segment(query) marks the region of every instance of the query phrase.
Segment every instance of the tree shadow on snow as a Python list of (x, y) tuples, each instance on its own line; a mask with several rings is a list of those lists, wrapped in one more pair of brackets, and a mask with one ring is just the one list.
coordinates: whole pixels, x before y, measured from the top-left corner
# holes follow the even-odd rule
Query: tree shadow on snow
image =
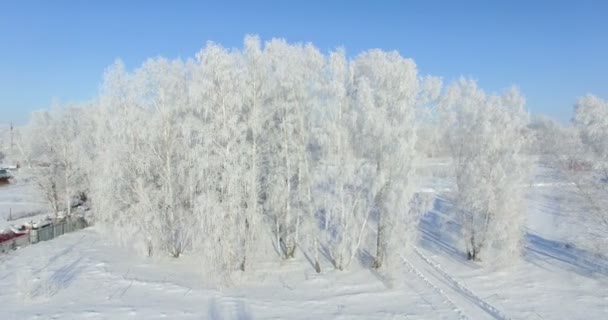
[(68, 288), (71, 284), (83, 270), (83, 266), (81, 264), (82, 256), (69, 264), (63, 266), (55, 271), (46, 279), (41, 279), (31, 292), (31, 297), (46, 296), (50, 297), (54, 295), (62, 289)]
[(358, 257), (360, 264), (369, 270), (372, 275), (379, 281), (381, 282), (386, 289), (394, 289), (394, 281), (386, 270), (386, 266), (385, 268), (379, 270), (373, 267), (374, 262), (376, 258), (366, 249), (364, 249), (359, 252)]
[(56, 261), (60, 258), (64, 257), (68, 254), (72, 252), (75, 248), (82, 244), (82, 242), (85, 237), (84, 235), (80, 237), (78, 241), (76, 241), (72, 244), (64, 248), (49, 258), (46, 264), (35, 271), (36, 273), (46, 269), (50, 266)]
[(365, 267), (366, 268), (372, 268), (375, 258), (367, 249), (361, 249), (363, 250), (359, 250), (359, 252), (357, 256), (359, 260), (360, 265)]
[(595, 275), (599, 275), (608, 276), (608, 262), (595, 254), (586, 250), (578, 248), (570, 243), (547, 239), (535, 234), (527, 233), (526, 238), (527, 243), (525, 256), (526, 260), (546, 269), (546, 267), (539, 264), (538, 260), (563, 267), (584, 276), (591, 277)]
[(333, 267), (336, 267), (336, 262), (332, 257), (329, 247), (326, 245), (321, 244), (319, 249), (321, 253), (321, 254), (326, 260), (330, 262)]
[(448, 216), (448, 212), (454, 212), (453, 207), (450, 201), (439, 196), (434, 202), (433, 209), (425, 213), (420, 220), (418, 227), (420, 234), (420, 246), (432, 252), (444, 254), (461, 263), (468, 266), (477, 266), (468, 260), (464, 251), (458, 247), (458, 242), (461, 236), (461, 227), (454, 219)]
[(240, 320), (254, 320), (254, 318), (251, 312), (251, 311), (247, 305), (244, 301), (240, 300), (237, 305), (237, 319)]
[[(235, 319), (233, 316), (225, 316), (224, 308), (219, 305), (216, 298), (212, 298), (209, 304), (209, 308), (207, 316), (205, 319), (215, 320), (230, 319)], [(246, 303), (242, 300), (237, 300), (235, 307), (236, 315), (236, 319), (240, 320), (255, 320), (249, 308)]]
[(308, 262), (312, 267), (313, 269), (315, 268), (315, 264), (313, 260), (309, 255), (307, 251), (308, 250), (302, 250), (304, 249), (300, 248), (300, 251)]
[(221, 320), (224, 318), (222, 314), (222, 312), (215, 298), (212, 298), (209, 304), (208, 314), (207, 315), (207, 319), (214, 320)]

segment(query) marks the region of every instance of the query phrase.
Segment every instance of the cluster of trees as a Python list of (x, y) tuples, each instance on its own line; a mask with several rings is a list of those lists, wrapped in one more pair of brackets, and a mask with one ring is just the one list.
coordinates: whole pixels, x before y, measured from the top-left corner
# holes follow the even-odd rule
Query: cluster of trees
[[(56, 213), (66, 207), (68, 215), (74, 196), (85, 195), (90, 200), (96, 221), (127, 244), (148, 255), (167, 254), (177, 257), (188, 251), (195, 252), (215, 270), (247, 269), (258, 242), (270, 239), (279, 257), (285, 259), (293, 258), (298, 249), (313, 256), (315, 268), (319, 271), (318, 251), (325, 250), (337, 269), (347, 269), (365, 244), (375, 253), (374, 266), (379, 268), (398, 255), (417, 226), (416, 218), (426, 203), (416, 192), (413, 162), (416, 157), (416, 116), (421, 108), (438, 98), (441, 83), (438, 79), (419, 76), (415, 63), (394, 52), (368, 51), (349, 61), (341, 50), (325, 55), (311, 45), (289, 44), (282, 40), (272, 40), (263, 45), (257, 37), (246, 37), (243, 50), (232, 50), (210, 43), (191, 60), (150, 59), (131, 73), (119, 62), (108, 69), (99, 97), (86, 106), (57, 108), (34, 115), (21, 144), (27, 163), (36, 170), (37, 180)], [(374, 241), (366, 243), (372, 233)]]
[(565, 206), (575, 211), (582, 210), (584, 215), (580, 219), (589, 223), (587, 230), (591, 243), (585, 245), (599, 254), (607, 255), (608, 240), (605, 235), (608, 228), (608, 102), (592, 95), (588, 95), (578, 99), (574, 107), (574, 113), (571, 124), (565, 125), (545, 117), (539, 117), (530, 122), (529, 129), (534, 133), (533, 148), (534, 152), (540, 155), (540, 161), (545, 165), (557, 170), (565, 178), (574, 185), (575, 191), (568, 198), (563, 200)]
[(525, 209), (523, 196), (525, 183), (529, 175), (530, 161), (523, 153), (527, 140), (526, 128), (528, 116), (524, 109), (524, 99), (516, 89), (511, 89), (500, 95), (488, 95), (478, 88), (474, 81), (462, 80), (448, 87), (440, 104), (443, 118), (441, 122), (445, 130), (445, 136), (454, 165), (457, 190), (456, 199), (458, 214), (468, 258), (474, 260), (489, 258), (493, 260), (509, 259), (519, 254), (523, 232)]
[[(570, 172), (579, 194), (583, 197), (587, 205), (586, 210), (591, 213), (592, 221), (601, 226), (601, 230), (608, 230), (608, 101), (589, 95), (579, 99), (575, 107), (575, 115), (573, 120), (577, 131), (579, 132), (580, 146), (574, 156), (578, 158), (577, 162), (585, 165), (587, 170), (574, 170), (579, 168), (569, 166)], [(603, 234), (599, 234), (598, 253), (608, 255), (608, 238)]]
[[(433, 202), (417, 192), (419, 185), (414, 164), (416, 159), (436, 153), (437, 141), (445, 141), (446, 153), (453, 158), (457, 187), (457, 205), (468, 257), (479, 261), (487, 251), (516, 255), (522, 239), (523, 216), (521, 183), (526, 180), (529, 164), (521, 155), (528, 141), (528, 118), (522, 97), (514, 88), (501, 95), (486, 95), (473, 81), (462, 79), (443, 89), (441, 79), (420, 75), (414, 62), (395, 53), (371, 49), (350, 60), (341, 49), (326, 55), (310, 44), (291, 44), (275, 39), (263, 44), (256, 36), (247, 36), (242, 49), (226, 49), (211, 42), (191, 60), (150, 59), (135, 71), (127, 71), (119, 61), (107, 70), (99, 97), (85, 104), (58, 107), (34, 114), (19, 143), (20, 152), (55, 212), (69, 213), (76, 199), (89, 199), (97, 223), (124, 243), (145, 254), (179, 256), (186, 251), (201, 256), (207, 267), (220, 272), (249, 269), (260, 242), (272, 243), (279, 259), (290, 259), (299, 251), (310, 256), (316, 271), (320, 271), (319, 252), (324, 251), (338, 270), (347, 269), (364, 249), (374, 255), (374, 268), (382, 268), (415, 241), (419, 217)], [(598, 135), (597, 123), (588, 123), (583, 106), (600, 102), (583, 99), (576, 111), (588, 144), (607, 142)]]

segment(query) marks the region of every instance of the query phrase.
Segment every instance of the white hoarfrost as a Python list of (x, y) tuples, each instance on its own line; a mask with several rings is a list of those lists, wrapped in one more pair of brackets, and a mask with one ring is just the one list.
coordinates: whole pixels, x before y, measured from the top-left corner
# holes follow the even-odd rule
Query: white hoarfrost
[(457, 184), (457, 205), (464, 243), (468, 257), (473, 260), (489, 260), (496, 263), (519, 255), (524, 234), (525, 210), (521, 184), (527, 182), (529, 171), (529, 162), (521, 153), (527, 139), (523, 133), (527, 122), (527, 115), (523, 108), (524, 100), (517, 90), (512, 89), (501, 95), (486, 95), (473, 81), (461, 79), (447, 88), (441, 103), (441, 108), (446, 138), (449, 142)]
[(347, 269), (364, 250), (375, 255), (377, 269), (413, 243), (420, 214), (428, 201), (416, 194), (417, 183), (412, 166), (416, 158), (417, 118), (418, 112), (438, 95), (441, 83), (438, 79), (419, 76), (415, 63), (395, 52), (369, 51), (349, 60), (341, 50), (325, 55), (311, 44), (292, 44), (276, 39), (262, 44), (256, 36), (247, 36), (243, 49), (227, 49), (211, 42), (191, 60), (150, 59), (134, 71), (127, 71), (120, 60), (107, 70), (100, 95), (86, 106), (55, 109), (37, 114), (29, 125), (21, 145), (26, 164), (39, 172), (39, 183), (54, 211), (70, 210), (72, 198), (77, 197), (90, 202), (96, 222), (120, 243), (148, 256), (179, 256), (186, 254), (198, 257), (204, 269), (226, 276), (239, 269), (245, 271), (252, 263), (259, 241), (271, 241), (280, 259), (293, 259), (299, 250), (307, 256), (316, 270), (320, 272), (319, 253), (324, 252), (332, 258), (335, 269)]

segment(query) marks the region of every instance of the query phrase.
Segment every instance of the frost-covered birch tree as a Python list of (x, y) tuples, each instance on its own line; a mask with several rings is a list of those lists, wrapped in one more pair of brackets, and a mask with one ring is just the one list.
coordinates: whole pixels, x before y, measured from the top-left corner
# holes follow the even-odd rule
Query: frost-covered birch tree
[(85, 187), (82, 183), (84, 176), (84, 169), (79, 161), (81, 154), (77, 142), (79, 136), (85, 133), (79, 117), (84, 117), (80, 107), (73, 106), (56, 106), (49, 111), (40, 111), (33, 114), (30, 122), (25, 130), (23, 140), (19, 145), (27, 166), (32, 170), (33, 178), (49, 203), (52, 210), (55, 215), (64, 210), (66, 215), (70, 216), (73, 204), (73, 198), (79, 194)]
[(448, 87), (441, 102), (442, 124), (445, 129), (445, 138), (449, 141), (454, 167), (457, 185), (456, 198), (459, 221), (468, 258), (472, 260), (487, 260), (496, 261), (513, 257), (519, 254), (523, 237), (525, 213), (523, 194), (523, 187), (529, 174), (529, 162), (520, 154), (526, 142), (523, 132), (527, 122), (527, 115), (523, 108), (524, 100), (517, 90), (511, 89), (501, 95), (488, 95), (471, 80), (461, 79)]
[(242, 179), (250, 173), (249, 145), (247, 141), (248, 123), (244, 113), (246, 108), (242, 92), (246, 89), (243, 84), (242, 63), (239, 55), (214, 44), (209, 44), (205, 49), (199, 52), (191, 90), (194, 94), (195, 109), (201, 114), (202, 140), (206, 148), (200, 150), (204, 169), (203, 179), (205, 192), (200, 204), (203, 209), (200, 222), (204, 232), (199, 239), (201, 251), (213, 254), (207, 257), (217, 262), (219, 268), (232, 270), (238, 266), (243, 270), (246, 257), (247, 241), (251, 239), (250, 227), (254, 227), (253, 218), (249, 219), (249, 179)]
[(99, 113), (94, 139), (101, 149), (95, 159), (94, 164), (96, 174), (91, 179), (91, 199), (96, 221), (109, 232), (112, 237), (124, 245), (139, 249), (150, 256), (154, 254), (155, 232), (152, 223), (150, 205), (146, 191), (146, 183), (144, 175), (145, 155), (145, 144), (150, 127), (146, 123), (149, 117), (140, 103), (138, 94), (137, 76), (126, 71), (122, 62), (118, 61), (107, 70), (98, 103)]
[(326, 65), (328, 78), (326, 98), (315, 111), (318, 119), (318, 128), (315, 132), (315, 140), (318, 147), (317, 153), (318, 160), (315, 177), (315, 205), (322, 214), (321, 221), (317, 221), (322, 227), (327, 250), (336, 269), (341, 270), (347, 269), (354, 259), (365, 238), (373, 204), (370, 197), (373, 176), (371, 168), (364, 160), (357, 157), (354, 151), (355, 138), (354, 134), (356, 115), (351, 94), (353, 89), (353, 70), (343, 51), (339, 50), (330, 54)]
[(579, 132), (582, 144), (577, 153), (579, 166), (573, 166), (569, 168), (569, 175), (575, 183), (580, 194), (584, 198), (593, 220), (604, 226), (604, 230), (608, 230), (608, 112), (608, 101), (602, 99), (592, 95), (579, 98), (575, 106), (574, 123)]
[(361, 156), (375, 167), (372, 190), (376, 223), (376, 255), (373, 267), (379, 268), (384, 265), (389, 254), (393, 257), (409, 244), (404, 235), (410, 235), (415, 229), (417, 224), (408, 207), (414, 192), (415, 185), (412, 176), (412, 164), (415, 157), (416, 129), (415, 119), (416, 109), (421, 88), (415, 63), (411, 60), (403, 58), (396, 52), (389, 53), (378, 50), (372, 50), (359, 55), (354, 61), (355, 104), (358, 110), (356, 136)]
[(264, 143), (264, 182), (265, 211), (274, 223), (275, 248), (283, 258), (292, 258), (299, 242), (303, 216), (307, 214), (308, 207), (305, 203), (309, 201), (310, 165), (308, 160), (307, 149), (311, 139), (309, 118), (314, 94), (316, 77), (320, 76), (320, 71), (323, 65), (323, 56), (311, 45), (289, 45), (283, 40), (274, 40), (266, 44), (264, 52), (267, 56), (269, 76), (269, 98), (264, 105), (264, 117), (263, 121), (266, 132)]
[(268, 74), (267, 70), (268, 66), (259, 37), (250, 35), (245, 38), (242, 55), (243, 81), (243, 111), (246, 130), (244, 139), (245, 155), (244, 191), (245, 205), (244, 237), (242, 244), (242, 260), (240, 268), (244, 272), (251, 259), (247, 259), (255, 252), (256, 243), (259, 239), (259, 229), (262, 222), (263, 213), (261, 196), (263, 192), (261, 182), (263, 164), (262, 159), (262, 143), (264, 136), (264, 129), (262, 125), (263, 113), (262, 105), (267, 99)]

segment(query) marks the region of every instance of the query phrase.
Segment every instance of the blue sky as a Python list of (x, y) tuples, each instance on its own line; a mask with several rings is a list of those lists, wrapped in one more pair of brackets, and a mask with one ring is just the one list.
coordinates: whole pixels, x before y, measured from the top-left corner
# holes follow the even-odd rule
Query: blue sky
[(121, 58), (129, 69), (137, 67), (148, 57), (191, 58), (209, 39), (228, 47), (240, 47), (245, 34), (259, 34), (264, 41), (277, 36), (292, 42), (312, 42), (324, 52), (342, 46), (351, 57), (368, 48), (396, 49), (404, 56), (415, 59), (421, 73), (442, 76), (447, 82), (462, 75), (474, 78), (488, 91), (498, 91), (513, 84), (519, 86), (527, 98), (529, 109), (534, 113), (544, 113), (563, 121), (571, 118), (572, 106), (578, 96), (592, 93), (608, 99), (608, 1), (328, 1), (217, 1), (211, 4), (200, 1), (48, 1), (0, 0), (0, 123), (13, 122), (24, 125), (31, 110), (47, 108), (53, 100), (68, 101), (87, 100), (97, 94), (104, 69), (117, 58)]

